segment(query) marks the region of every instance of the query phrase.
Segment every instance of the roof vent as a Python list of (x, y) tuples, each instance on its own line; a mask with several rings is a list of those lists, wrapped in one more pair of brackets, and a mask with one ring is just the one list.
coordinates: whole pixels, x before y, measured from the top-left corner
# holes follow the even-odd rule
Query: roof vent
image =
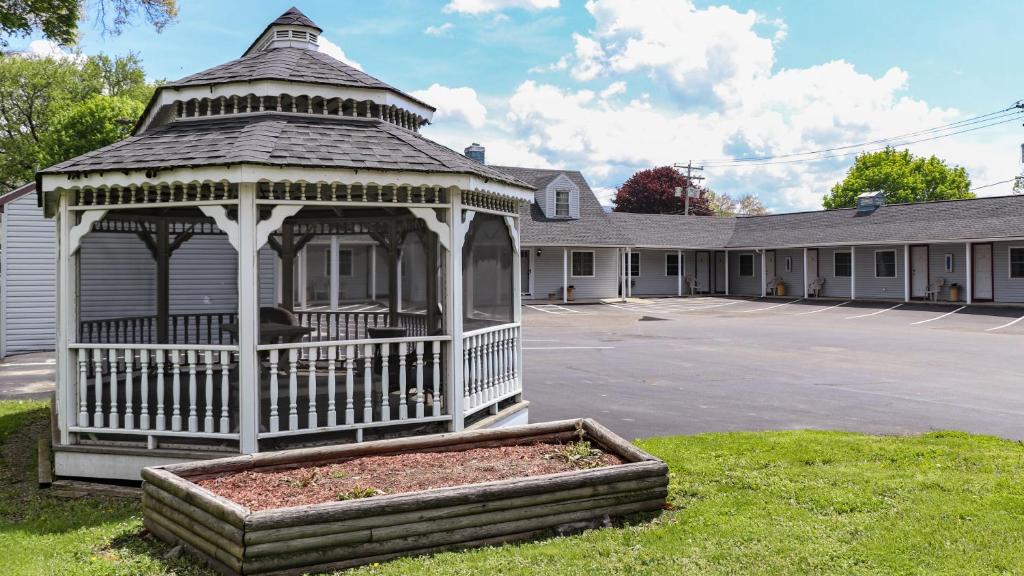
[(474, 142), (469, 146), (465, 148), (464, 153), (465, 156), (481, 164), (485, 164), (485, 148), (479, 144)]
[(883, 191), (873, 191), (860, 194), (857, 198), (856, 206), (858, 215), (863, 214), (871, 214), (879, 207), (885, 205), (885, 195)]

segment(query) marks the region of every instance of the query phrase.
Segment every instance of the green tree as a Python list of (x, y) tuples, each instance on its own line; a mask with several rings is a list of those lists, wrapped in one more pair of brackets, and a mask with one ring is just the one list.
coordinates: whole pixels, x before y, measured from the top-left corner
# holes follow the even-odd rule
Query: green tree
[(897, 151), (891, 147), (881, 151), (858, 155), (843, 181), (836, 184), (823, 200), (823, 206), (827, 209), (855, 207), (857, 195), (865, 192), (882, 190), (888, 203), (902, 203), (973, 198), (974, 194), (970, 192), (971, 182), (966, 170), (959, 166), (949, 167), (945, 161), (933, 156), (927, 158), (914, 156), (907, 150)]
[(128, 136), (137, 118), (144, 112), (145, 105), (135, 100), (116, 96), (94, 95), (87, 100), (74, 104), (53, 118), (49, 129), (42, 139), (42, 145), (44, 164), (52, 165), (118, 141)]
[(52, 41), (64, 46), (74, 45), (77, 41), (79, 19), (83, 15), (94, 21), (104, 35), (116, 35), (140, 16), (159, 32), (177, 18), (177, 0), (14, 0), (0, 2), (0, 47), (8, 46), (9, 37), (26, 37), (34, 33), (40, 33)]
[[(0, 58), (0, 195), (33, 179), (35, 171), (50, 164), (50, 158), (64, 159), (72, 157), (80, 147), (75, 146), (70, 150), (60, 150), (56, 144), (61, 138), (47, 136), (54, 125), (64, 125), (63, 132), (70, 130), (66, 118), (76, 110), (79, 119), (84, 119), (90, 110), (103, 118), (111, 113), (95, 103), (85, 110), (80, 110), (94, 95), (142, 102), (153, 89), (146, 84), (138, 60), (131, 56), (126, 58), (86, 57), (80, 55), (61, 59), (33, 57), (16, 54), (2, 54)], [(121, 136), (112, 140), (90, 139), (91, 147), (109, 144)], [(124, 107), (116, 103), (111, 106), (120, 114), (124, 112)], [(115, 133), (109, 130), (102, 133), (105, 138), (115, 137)], [(93, 125), (100, 121), (88, 120)]]

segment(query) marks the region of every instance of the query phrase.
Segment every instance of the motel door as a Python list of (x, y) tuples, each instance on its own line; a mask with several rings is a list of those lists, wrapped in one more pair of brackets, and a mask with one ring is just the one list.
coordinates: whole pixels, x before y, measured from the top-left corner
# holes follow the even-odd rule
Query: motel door
[(725, 282), (725, 252), (716, 252), (714, 256), (715, 258), (714, 266), (715, 276), (715, 280), (714, 284), (715, 292), (724, 292)]
[(993, 300), (993, 269), (992, 244), (979, 244), (973, 246), (973, 288), (974, 292), (973, 297), (974, 300)]
[(928, 248), (924, 246), (913, 246), (911, 249), (911, 296), (915, 298), (926, 298), (929, 278), (928, 257)]
[(818, 266), (818, 249), (808, 249), (807, 254), (807, 273), (808, 277), (804, 281), (809, 285), (811, 281), (819, 277)]
[(710, 270), (710, 260), (708, 252), (698, 252), (696, 255), (696, 276), (697, 292), (702, 293), (708, 292), (709, 288)]
[(766, 251), (765, 256), (765, 277), (770, 280), (776, 276), (776, 266), (775, 259), (776, 253), (773, 251)]

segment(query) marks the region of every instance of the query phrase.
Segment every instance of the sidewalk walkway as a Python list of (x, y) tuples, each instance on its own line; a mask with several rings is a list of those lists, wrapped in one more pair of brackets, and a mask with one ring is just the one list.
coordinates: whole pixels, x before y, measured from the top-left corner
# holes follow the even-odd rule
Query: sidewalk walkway
[(55, 388), (55, 355), (51, 352), (43, 352), (11, 356), (0, 362), (0, 399), (17, 399), (46, 398)]

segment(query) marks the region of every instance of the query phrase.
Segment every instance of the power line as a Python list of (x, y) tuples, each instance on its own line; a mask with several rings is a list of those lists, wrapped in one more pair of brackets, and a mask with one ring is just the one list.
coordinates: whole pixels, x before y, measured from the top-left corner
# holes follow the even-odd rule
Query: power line
[(1018, 179), (1016, 178), (1012, 178), (1005, 180), (984, 185), (976, 187), (970, 189), (971, 192), (982, 189), (997, 186), (1003, 184), (1014, 182)]
[[(1016, 116), (1024, 111), (1024, 101), (1018, 101), (1014, 105), (1004, 109), (943, 125), (861, 143), (835, 147), (820, 150), (769, 156), (758, 156), (704, 160), (704, 163), (717, 166), (728, 165), (739, 165), (747, 163), (758, 165), (758, 163), (802, 156), (814, 156), (832, 152), (870, 146), (937, 132), (955, 131), (937, 136), (942, 137), (961, 133), (970, 130), (960, 130), (965, 127), (985, 123), (983, 127), (994, 126), (1000, 123), (994, 121)], [(814, 161), (821, 158), (806, 158), (801, 161)], [(843, 155), (834, 155), (829, 157), (840, 157)], [(920, 141), (937, 138), (928, 138)]]
[(775, 158), (781, 157), (770, 157), (763, 161), (710, 163), (708, 165), (715, 168), (750, 166), (758, 166), (807, 162), (814, 162), (829, 159), (840, 158), (863, 153), (883, 150), (887, 147), (893, 147), (902, 146), (935, 140), (955, 135), (961, 134), (1012, 122), (1017, 121), (1019, 116), (1014, 115), (1014, 117), (947, 133), (920, 139), (897, 142), (891, 142), (884, 146), (859, 150), (837, 154), (832, 154), (808, 158), (802, 158), (776, 161)]

